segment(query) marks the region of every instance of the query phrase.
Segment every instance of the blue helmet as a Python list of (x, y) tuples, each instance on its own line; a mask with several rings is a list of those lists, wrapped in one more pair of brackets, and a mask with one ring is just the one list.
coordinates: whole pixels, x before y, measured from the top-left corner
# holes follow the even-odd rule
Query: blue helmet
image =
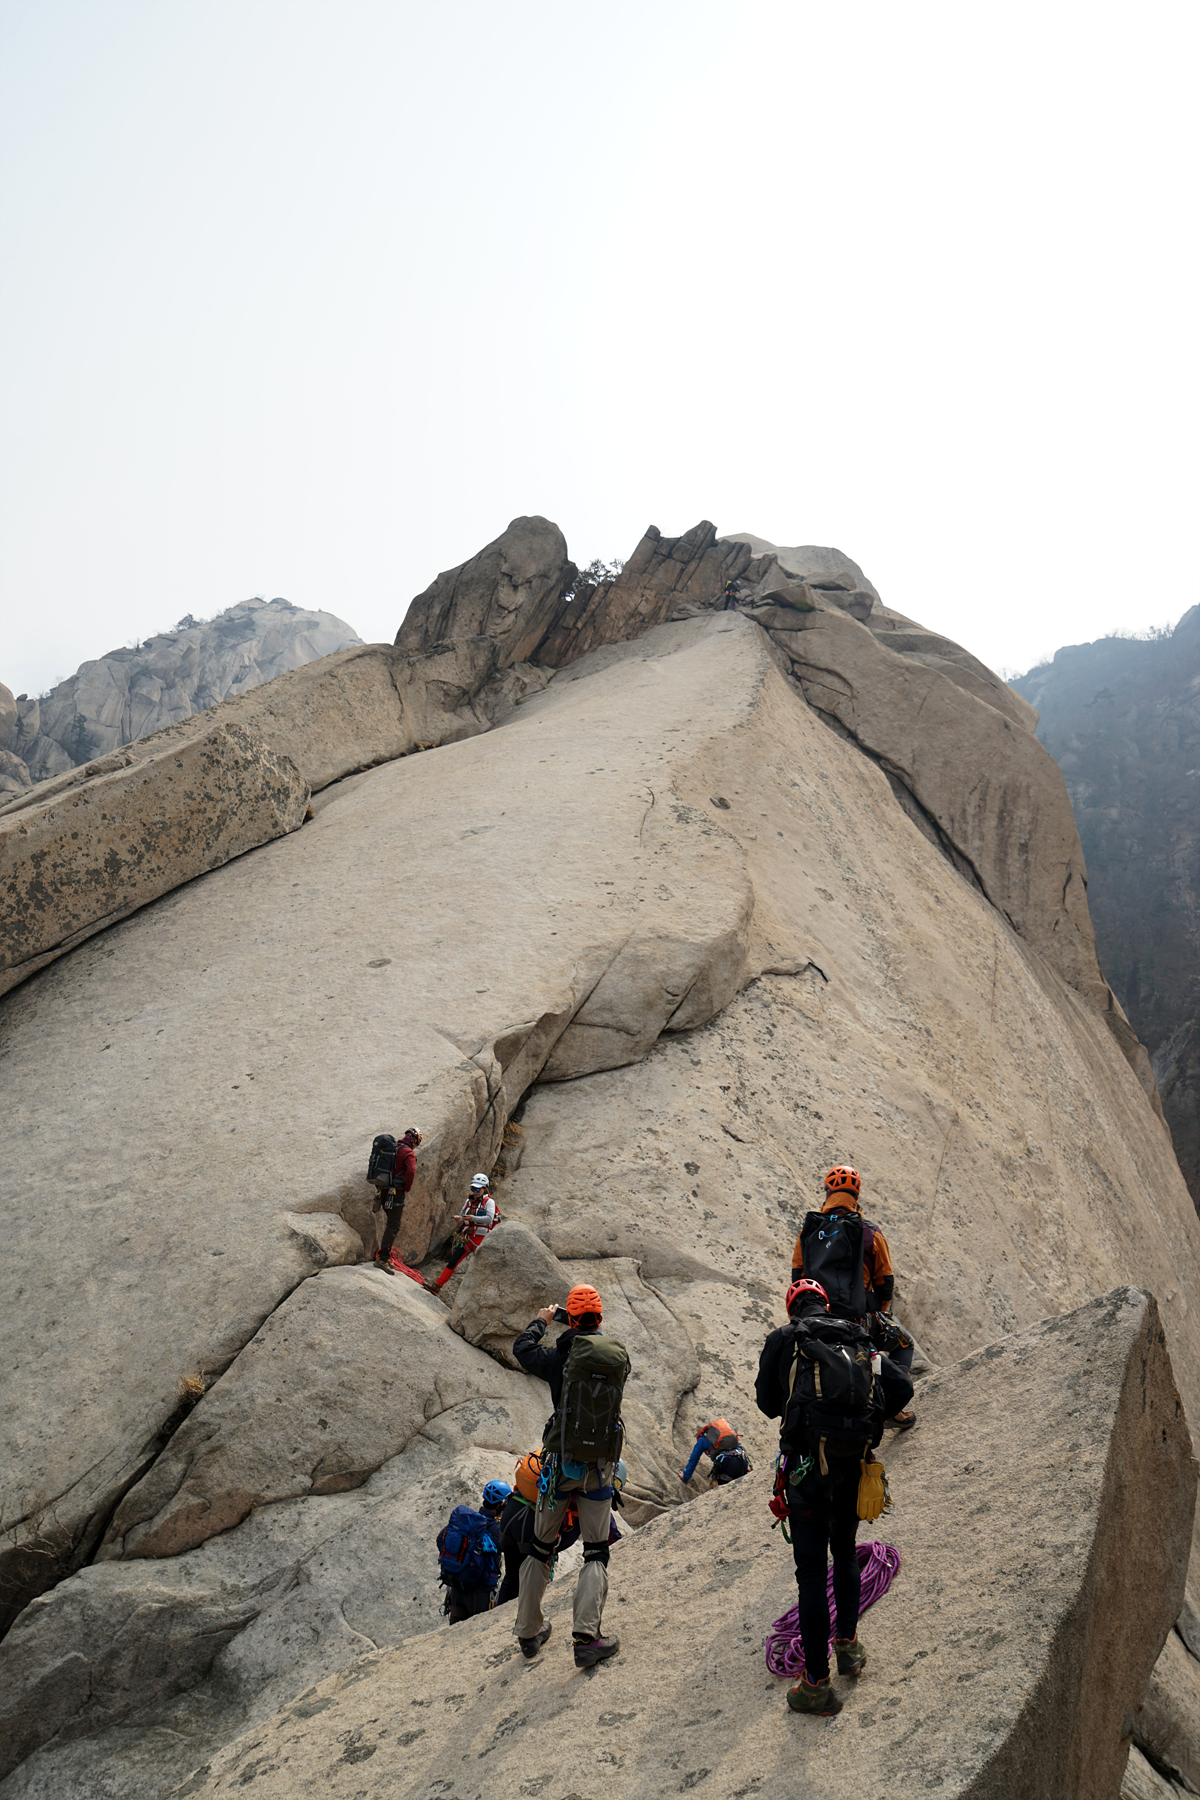
[(484, 1505), (491, 1506), (503, 1505), (512, 1492), (510, 1485), (502, 1481), (491, 1480), (485, 1485), (482, 1497)]
[(618, 1491), (624, 1487), (628, 1478), (628, 1469), (625, 1461), (622, 1457), (618, 1461), (614, 1475), (614, 1486)]

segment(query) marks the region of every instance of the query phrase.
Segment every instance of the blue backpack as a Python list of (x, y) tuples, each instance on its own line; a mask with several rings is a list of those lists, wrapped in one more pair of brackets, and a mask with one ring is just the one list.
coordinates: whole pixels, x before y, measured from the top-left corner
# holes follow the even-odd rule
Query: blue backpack
[(442, 1582), (465, 1587), (496, 1587), (499, 1577), (501, 1562), (496, 1523), (466, 1504), (454, 1507), (447, 1525), (438, 1536), (439, 1564)]

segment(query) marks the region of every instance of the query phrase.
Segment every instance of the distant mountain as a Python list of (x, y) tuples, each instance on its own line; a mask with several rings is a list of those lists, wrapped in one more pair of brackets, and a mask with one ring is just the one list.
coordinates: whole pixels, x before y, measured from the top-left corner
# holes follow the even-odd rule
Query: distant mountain
[(204, 623), (185, 616), (173, 631), (161, 633), (134, 647), (121, 647), (85, 664), (41, 699), (0, 690), (0, 797), (94, 759), (281, 674), (361, 641), (349, 625), (328, 612), (307, 610), (278, 598), (246, 600)]
[(1062, 768), (1071, 797), (1089, 874), (1088, 898), (1102, 968), (1152, 1058), (1176, 1153), (1193, 1198), (1200, 1210), (1200, 605), (1186, 613), (1172, 632), (1147, 639), (1107, 638), (1058, 650), (1053, 659), (1011, 684), (1040, 711), (1039, 738)]

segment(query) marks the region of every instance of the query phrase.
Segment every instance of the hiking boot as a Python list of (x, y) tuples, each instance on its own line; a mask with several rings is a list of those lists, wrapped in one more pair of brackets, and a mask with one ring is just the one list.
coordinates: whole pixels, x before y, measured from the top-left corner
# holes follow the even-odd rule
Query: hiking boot
[(574, 1659), (576, 1667), (583, 1669), (590, 1668), (616, 1654), (620, 1647), (618, 1638), (607, 1639), (601, 1635), (589, 1640), (576, 1637), (574, 1643)]
[(532, 1659), (537, 1656), (541, 1647), (545, 1644), (551, 1634), (552, 1626), (547, 1622), (535, 1637), (518, 1639), (520, 1648), (525, 1658)]
[(886, 1428), (893, 1428), (902, 1432), (912, 1429), (917, 1422), (916, 1416), (910, 1409), (906, 1409), (885, 1420), (884, 1424)]
[(423, 1278), (422, 1285), (425, 1291), (435, 1297), (440, 1297), (441, 1291), (436, 1281), (427, 1278)]
[(834, 1716), (842, 1710), (842, 1703), (834, 1691), (830, 1677), (826, 1676), (823, 1680), (813, 1684), (804, 1677), (787, 1693), (787, 1704), (792, 1711), (823, 1716)]
[(856, 1678), (861, 1674), (866, 1662), (866, 1652), (856, 1636), (848, 1640), (834, 1639), (837, 1668), (839, 1674)]

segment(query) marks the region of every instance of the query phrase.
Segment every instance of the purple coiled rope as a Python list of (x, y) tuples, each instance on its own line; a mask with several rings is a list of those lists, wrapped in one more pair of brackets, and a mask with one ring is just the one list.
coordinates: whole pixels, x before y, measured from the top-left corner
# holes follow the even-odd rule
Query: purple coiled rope
[[(765, 1653), (768, 1670), (776, 1676), (798, 1677), (805, 1670), (805, 1660), (799, 1629), (799, 1607), (795, 1606), (775, 1621), (766, 1639)], [(855, 1546), (860, 1569), (861, 1584), (860, 1615), (887, 1592), (900, 1566), (899, 1552), (892, 1546), (874, 1541)], [(834, 1610), (833, 1571), (831, 1566), (827, 1575), (831, 1622)], [(830, 1648), (835, 1640), (831, 1624)]]

